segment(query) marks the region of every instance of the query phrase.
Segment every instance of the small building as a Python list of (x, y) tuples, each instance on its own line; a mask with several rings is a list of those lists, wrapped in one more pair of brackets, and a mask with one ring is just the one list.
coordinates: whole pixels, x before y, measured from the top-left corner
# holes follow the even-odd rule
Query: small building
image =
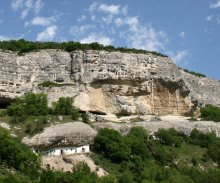
[(30, 138), (26, 137), (23, 139), (23, 143), (27, 144), (35, 153), (41, 153), (42, 155), (55, 156), (68, 155), (82, 153), (86, 153), (90, 152), (90, 145), (93, 144), (94, 137), (95, 137), (97, 133), (93, 128), (86, 124), (81, 122), (71, 122), (67, 123), (55, 125), (54, 125), (45, 129), (42, 133), (36, 135)]
[(54, 156), (69, 155), (83, 153), (88, 153), (90, 152), (90, 148), (89, 145), (83, 145), (85, 146), (75, 147), (56, 147), (45, 150), (43, 150), (36, 148), (32, 148), (32, 151), (35, 153), (41, 153), (43, 155)]

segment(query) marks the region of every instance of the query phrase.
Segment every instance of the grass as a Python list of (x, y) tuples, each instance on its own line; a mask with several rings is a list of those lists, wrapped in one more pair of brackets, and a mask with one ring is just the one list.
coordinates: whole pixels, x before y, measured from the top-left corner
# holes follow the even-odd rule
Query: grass
[(105, 170), (110, 173), (117, 175), (119, 173), (120, 165), (121, 164), (117, 164), (113, 163), (109, 160), (103, 157), (102, 155), (94, 153), (91, 153), (90, 156), (93, 160), (95, 164), (100, 166)]
[(187, 144), (182, 144), (182, 146), (178, 148), (175, 148), (174, 151), (178, 156), (179, 157), (175, 160), (178, 161), (177, 167), (183, 167), (188, 166), (193, 164), (193, 162), (196, 162), (196, 165), (194, 166), (200, 166), (204, 167), (204, 169), (210, 168), (214, 166), (212, 161), (207, 159), (206, 161), (204, 154), (205, 155), (207, 151), (207, 149), (205, 148), (201, 148), (201, 147), (197, 145)]

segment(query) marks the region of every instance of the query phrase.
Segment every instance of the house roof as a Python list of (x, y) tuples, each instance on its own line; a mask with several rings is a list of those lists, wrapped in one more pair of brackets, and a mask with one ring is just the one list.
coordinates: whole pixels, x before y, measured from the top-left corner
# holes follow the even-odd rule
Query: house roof
[(23, 138), (22, 142), (28, 145), (28, 146), (37, 148), (46, 149), (54, 147), (64, 147), (71, 146), (75, 147), (92, 144), (95, 136), (96, 136), (97, 132), (90, 126), (84, 123), (80, 122), (69, 122), (67, 123), (54, 125), (50, 127), (43, 129), (45, 130), (41, 133), (37, 134), (31, 138), (27, 137)]

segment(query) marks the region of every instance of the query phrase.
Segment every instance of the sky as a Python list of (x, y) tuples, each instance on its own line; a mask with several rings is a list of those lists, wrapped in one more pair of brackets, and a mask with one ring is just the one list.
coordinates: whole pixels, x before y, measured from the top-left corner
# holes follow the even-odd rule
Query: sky
[(220, 0), (121, 0), (83, 0), (79, 1), (73, 0), (0, 0), (0, 40), (20, 39), (24, 39), (32, 41), (54, 41), (58, 42), (69, 41), (78, 41), (83, 43), (98, 42), (104, 45), (112, 45), (116, 47), (123, 47), (143, 49), (151, 51), (156, 51), (167, 55), (180, 67), (202, 73), (209, 77), (220, 80)]

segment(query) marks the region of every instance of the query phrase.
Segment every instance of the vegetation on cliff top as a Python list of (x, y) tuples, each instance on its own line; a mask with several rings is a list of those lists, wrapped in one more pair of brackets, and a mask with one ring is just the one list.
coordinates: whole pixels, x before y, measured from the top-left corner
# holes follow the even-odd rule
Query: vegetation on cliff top
[(139, 53), (146, 54), (150, 53), (157, 56), (167, 57), (167, 56), (157, 52), (153, 51), (148, 51), (140, 49), (129, 48), (123, 47), (117, 47), (117, 48), (113, 46), (105, 46), (96, 42), (92, 43), (85, 44), (78, 42), (71, 41), (58, 43), (59, 42), (35, 42), (27, 41), (23, 39), (19, 39), (21, 40), (0, 41), (0, 49), (5, 50), (9, 50), (18, 52), (19, 55), (21, 55), (28, 52), (40, 50), (45, 49), (60, 49), (69, 52), (76, 50), (103, 50), (112, 52), (113, 51), (118, 51), (128, 53)]
[(198, 72), (192, 71), (186, 70), (188, 69), (183, 69), (184, 71), (188, 73), (196, 76), (202, 78), (202, 77), (206, 77), (207, 76), (203, 74)]

